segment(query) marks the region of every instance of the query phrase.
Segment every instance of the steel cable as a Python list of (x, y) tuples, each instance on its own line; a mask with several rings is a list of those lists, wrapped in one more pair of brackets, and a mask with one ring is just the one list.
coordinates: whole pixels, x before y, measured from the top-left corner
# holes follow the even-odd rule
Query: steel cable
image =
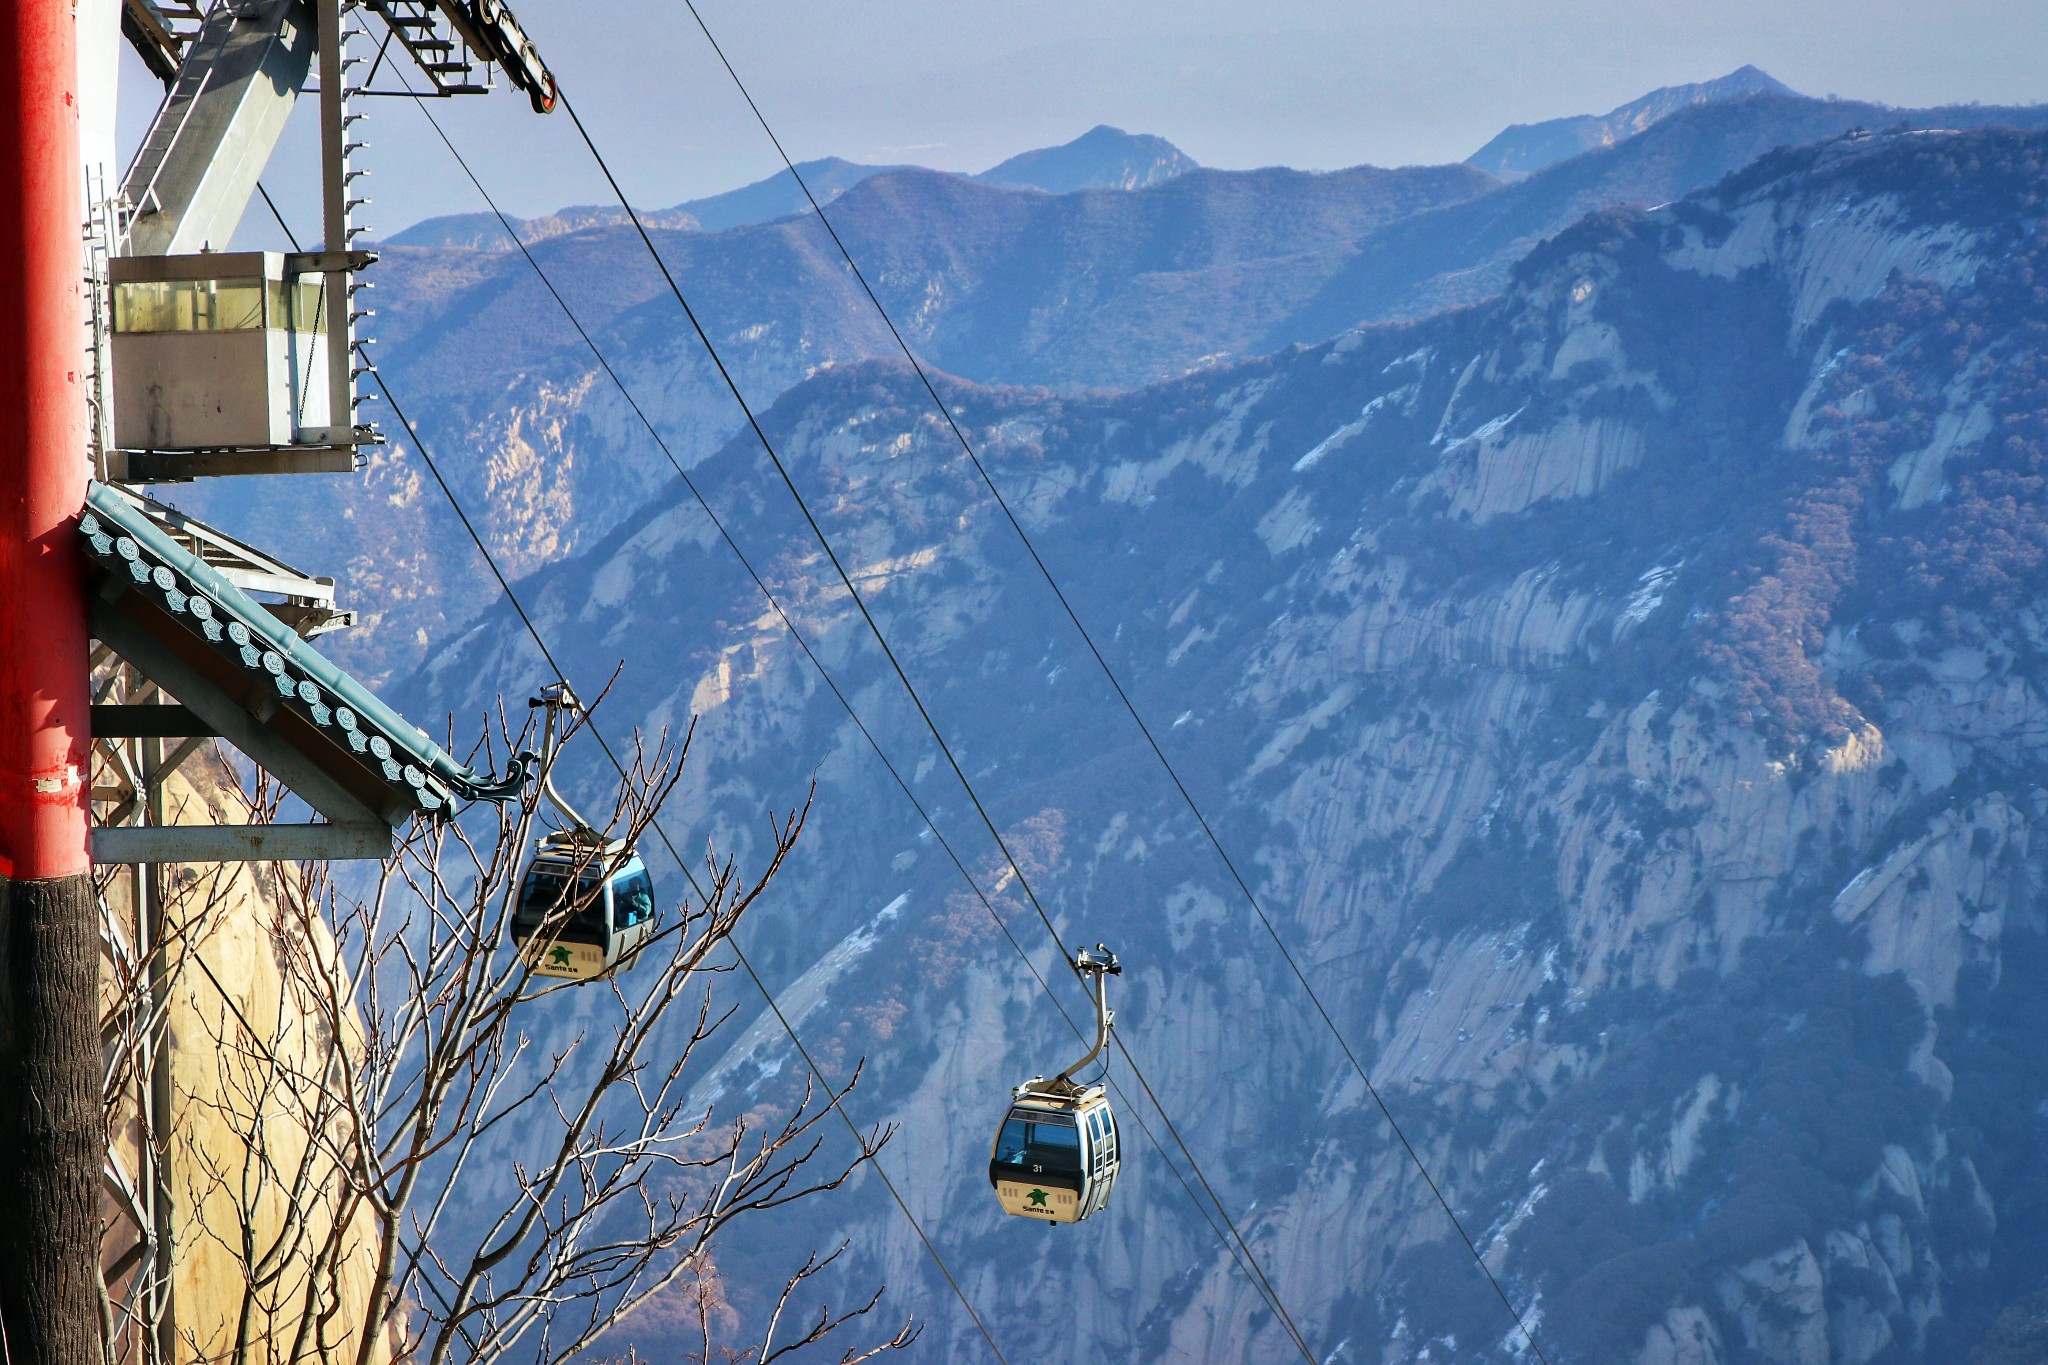
[[(559, 106), (568, 114), (710, 358), (800, 512), (875, 639), (1027, 898), (1056, 945), (1061, 944), (1058, 932), (1005, 841), (930, 714), (868, 606), (721, 356), (649, 235), (647, 229), (576, 112), (572, 101), (558, 83)], [(1253, 1267), (1258, 1263), (1165, 1109), (1161, 1107), (1123, 1039), (1117, 1038), (1117, 1048), (1160, 1113), (1161, 1119)], [(1298, 1349), (1311, 1363), (1316, 1359), (1275, 1292), (1269, 1294)], [(1258, 1278), (1270, 1288), (1270, 1282), (1260, 1268)]]
[(981, 461), (974, 448), (894, 322), (701, 15), (693, 0), (683, 2), (888, 330), (917, 375), (930, 398), (1122, 704), (1317, 1013), (1509, 1315), (1528, 1346), (1545, 1365), (1550, 1362), (1521, 1313), (1510, 1298), (1334, 1020), (1134, 703)]
[[(1086, 1041), (1087, 1035), (1060, 1000), (959, 855), (847, 697), (784, 606), (743, 551), (603, 351), (422, 98), (414, 94), (416, 106), (638, 420), (827, 687), (1041, 989), (1076, 1036)], [(1127, 1105), (1132, 1117), (1230, 1257), (1278, 1318), (1286, 1318), (1284, 1307), (1270, 1300), (1259, 1268), (1249, 1266), (1175, 1164), (1136, 1106)], [(1109, 1083), (1122, 1100), (1123, 1092), (1113, 1079)]]
[[(545, 662), (558, 679), (569, 681), (566, 674), (428, 449), (364, 346), (358, 343), (357, 352), (384, 399), (493, 576)], [(775, 1017), (860, 1149), (865, 1150), (866, 1139), (844, 1108), (842, 1092), (835, 1090), (745, 953), (736, 931), (727, 937), (737, 959)], [(996, 1359), (1008, 1365), (1006, 1357), (937, 1248), (922, 1227), (877, 1156), (869, 1162)], [(682, 858), (657, 816), (650, 824), (657, 837), (701, 901), (708, 906), (710, 902), (687, 860)], [(623, 782), (628, 780), (628, 771), (592, 717), (586, 717), (586, 727)], [(297, 241), (265, 190), (262, 196), (287, 237), (297, 249)]]

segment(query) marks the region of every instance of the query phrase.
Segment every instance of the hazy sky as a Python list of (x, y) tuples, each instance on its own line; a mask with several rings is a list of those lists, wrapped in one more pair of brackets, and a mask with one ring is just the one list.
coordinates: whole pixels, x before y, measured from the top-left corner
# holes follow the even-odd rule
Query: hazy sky
[[(1800, 91), (1907, 105), (2048, 101), (2048, 6), (2037, 0), (1444, 0), (1429, 4), (1192, 0), (698, 0), (701, 9), (792, 154), (979, 170), (1025, 148), (1066, 141), (1099, 122), (1162, 135), (1206, 165), (1329, 167), (1461, 160), (1505, 125), (1610, 108), (1656, 86), (1705, 79), (1752, 62)], [(767, 176), (780, 165), (679, 0), (514, 0), (515, 9), (638, 201), (658, 207)], [(511, 213), (531, 214), (606, 197), (564, 116), (535, 117), (513, 91), (440, 102), (452, 134)], [(383, 236), (423, 217), (482, 208), (408, 100), (367, 101), (371, 207), (363, 215)], [(309, 101), (269, 181), (311, 221)], [(154, 105), (157, 87), (132, 59), (123, 69), (124, 152), (134, 144)]]

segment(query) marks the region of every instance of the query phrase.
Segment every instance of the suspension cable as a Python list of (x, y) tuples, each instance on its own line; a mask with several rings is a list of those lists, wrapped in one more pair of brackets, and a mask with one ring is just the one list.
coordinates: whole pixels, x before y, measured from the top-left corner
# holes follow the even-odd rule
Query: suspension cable
[[(405, 417), (382, 376), (361, 346), (357, 347), (397, 420), (412, 434), (413, 445), (486, 561), (549, 667), (559, 679), (568, 680), (467, 516), (454, 492), (428, 454), (418, 432)], [(842, 1100), (746, 954), (735, 932), (727, 937), (739, 962), (810, 1071), (823, 1087), (829, 1101), (862, 1151), (866, 1140), (845, 1109)], [(910, 1209), (877, 1156), (869, 1162), (998, 1361), (1008, 1365), (1005, 1357), (939, 1251)], [(710, 903), (688, 862), (680, 855), (657, 815), (650, 826), (702, 902)], [(586, 726), (622, 781), (628, 780), (627, 769), (592, 717), (586, 716)]]
[[(1061, 943), (1058, 932), (1008, 845), (943, 736), (867, 604), (797, 486), (782, 459), (650, 237), (644, 223), (577, 114), (568, 94), (558, 84), (558, 99), (617, 198), (719, 374), (733, 396), (795, 504), (874, 637), (1029, 902), (1057, 946)], [(1117, 1037), (1117, 1048), (1156, 1107), (1166, 1128), (1254, 1267), (1257, 1262), (1165, 1109), (1159, 1103), (1127, 1045)], [(1280, 1313), (1303, 1356), (1315, 1359), (1288, 1313)]]
[(1531, 1350), (1547, 1365), (1548, 1358), (1534, 1337), (1522, 1311), (1512, 1301), (1322, 1001), (1128, 693), (983, 464), (973, 446), (886, 309), (706, 23), (693, 0), (683, 0), (689, 12), (907, 360), (933, 403), (1130, 717), (1326, 1027), (1414, 1165)]
[[(426, 446), (420, 432), (408, 418), (362, 342), (355, 349), (400, 426), (410, 435), (412, 444), (541, 655), (556, 677), (568, 681), (554, 654)], [(842, 1092), (836, 1091), (746, 954), (735, 931), (727, 936), (735, 955), (810, 1072), (823, 1089), (831, 1109), (838, 1114), (859, 1149), (866, 1151), (866, 1139), (845, 1109)], [(868, 1161), (1000, 1365), (1009, 1363), (940, 1252), (920, 1224), (876, 1154)], [(711, 903), (688, 861), (682, 857), (656, 815), (650, 826), (701, 902)], [(592, 716), (586, 716), (586, 727), (623, 782), (628, 780), (628, 771)], [(298, 249), (297, 239), (268, 194), (259, 184), (263, 199), (294, 249)]]
[[(613, 365), (428, 106), (407, 84), (416, 106), (607, 376), (807, 659), (1022, 962), (1043, 993), (1077, 1037), (1085, 1042), (1088, 1036), (1052, 988), (958, 853), (816, 653), (800, 628), (739, 545)], [(1130, 1103), (1121, 1086), (1111, 1077), (1109, 1084), (1214, 1235), (1254, 1289), (1281, 1320), (1289, 1320), (1285, 1308), (1271, 1297), (1270, 1287), (1254, 1262), (1250, 1266), (1168, 1153), (1138, 1107)]]
[[(958, 854), (877, 741), (796, 624), (731, 535), (629, 389), (431, 111), (414, 95), (415, 104), (608, 376), (728, 546), (885, 767), (1058, 1012), (1078, 1037), (1087, 1036), (1054, 992)], [(1289, 1332), (1301, 1354), (1314, 1365), (1314, 1358), (1273, 1286), (1254, 1258), (1190, 1151), (1120, 1038), (1116, 1043), (1175, 1142), (1228, 1228), (1228, 1237), (1169, 1156), (1138, 1108), (1128, 1106), (1134, 1119), (1225, 1250)], [(1112, 1082), (1120, 1098), (1124, 1092)]]

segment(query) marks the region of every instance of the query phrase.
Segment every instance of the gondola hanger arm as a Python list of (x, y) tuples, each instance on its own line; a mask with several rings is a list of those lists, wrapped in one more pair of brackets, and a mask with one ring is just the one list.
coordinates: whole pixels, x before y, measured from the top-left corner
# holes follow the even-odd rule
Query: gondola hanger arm
[(1078, 950), (1072, 964), (1075, 970), (1089, 980), (1096, 1008), (1097, 1028), (1095, 1041), (1088, 1053), (1058, 1074), (1051, 1084), (1055, 1089), (1070, 1090), (1074, 1088), (1073, 1075), (1092, 1063), (1106, 1049), (1114, 1020), (1114, 1012), (1107, 1004), (1107, 977), (1121, 974), (1121, 965), (1115, 953), (1099, 942), (1093, 952), (1085, 948)]
[(561, 719), (564, 713), (572, 717), (584, 714), (584, 709), (567, 680), (563, 680), (542, 687), (540, 695), (529, 699), (529, 709), (545, 709), (540, 766), (542, 791), (577, 836), (594, 842), (600, 839), (597, 831), (560, 793), (553, 780), (553, 773), (560, 746), (565, 736)]

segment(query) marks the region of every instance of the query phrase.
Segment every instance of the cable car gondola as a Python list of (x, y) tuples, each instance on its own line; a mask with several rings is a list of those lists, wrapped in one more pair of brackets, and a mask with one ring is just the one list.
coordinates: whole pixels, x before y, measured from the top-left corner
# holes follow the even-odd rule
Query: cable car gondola
[(1107, 977), (1122, 972), (1115, 954), (1099, 943), (1093, 953), (1083, 948), (1075, 955), (1074, 968), (1092, 981), (1096, 1007), (1097, 1035), (1090, 1052), (1050, 1080), (1037, 1076), (1014, 1089), (1012, 1104), (995, 1134), (988, 1176), (1005, 1213), (1054, 1225), (1082, 1220), (1106, 1207), (1120, 1164), (1119, 1133), (1104, 1085), (1076, 1083), (1071, 1077), (1098, 1057), (1107, 1045), (1114, 1016), (1106, 1001)]
[(628, 841), (605, 839), (560, 796), (552, 781), (558, 712), (580, 709), (566, 682), (548, 687), (530, 705), (548, 708), (543, 738), (542, 789), (569, 827), (542, 836), (523, 875), (508, 932), (524, 963), (537, 975), (579, 980), (601, 977), (632, 957), (658, 927), (652, 883), (644, 863)]
[(522, 881), (510, 932), (530, 968), (538, 975), (589, 980), (612, 970), (656, 930), (652, 882), (641, 858), (623, 841), (602, 839), (586, 828), (555, 832), (540, 840)]

